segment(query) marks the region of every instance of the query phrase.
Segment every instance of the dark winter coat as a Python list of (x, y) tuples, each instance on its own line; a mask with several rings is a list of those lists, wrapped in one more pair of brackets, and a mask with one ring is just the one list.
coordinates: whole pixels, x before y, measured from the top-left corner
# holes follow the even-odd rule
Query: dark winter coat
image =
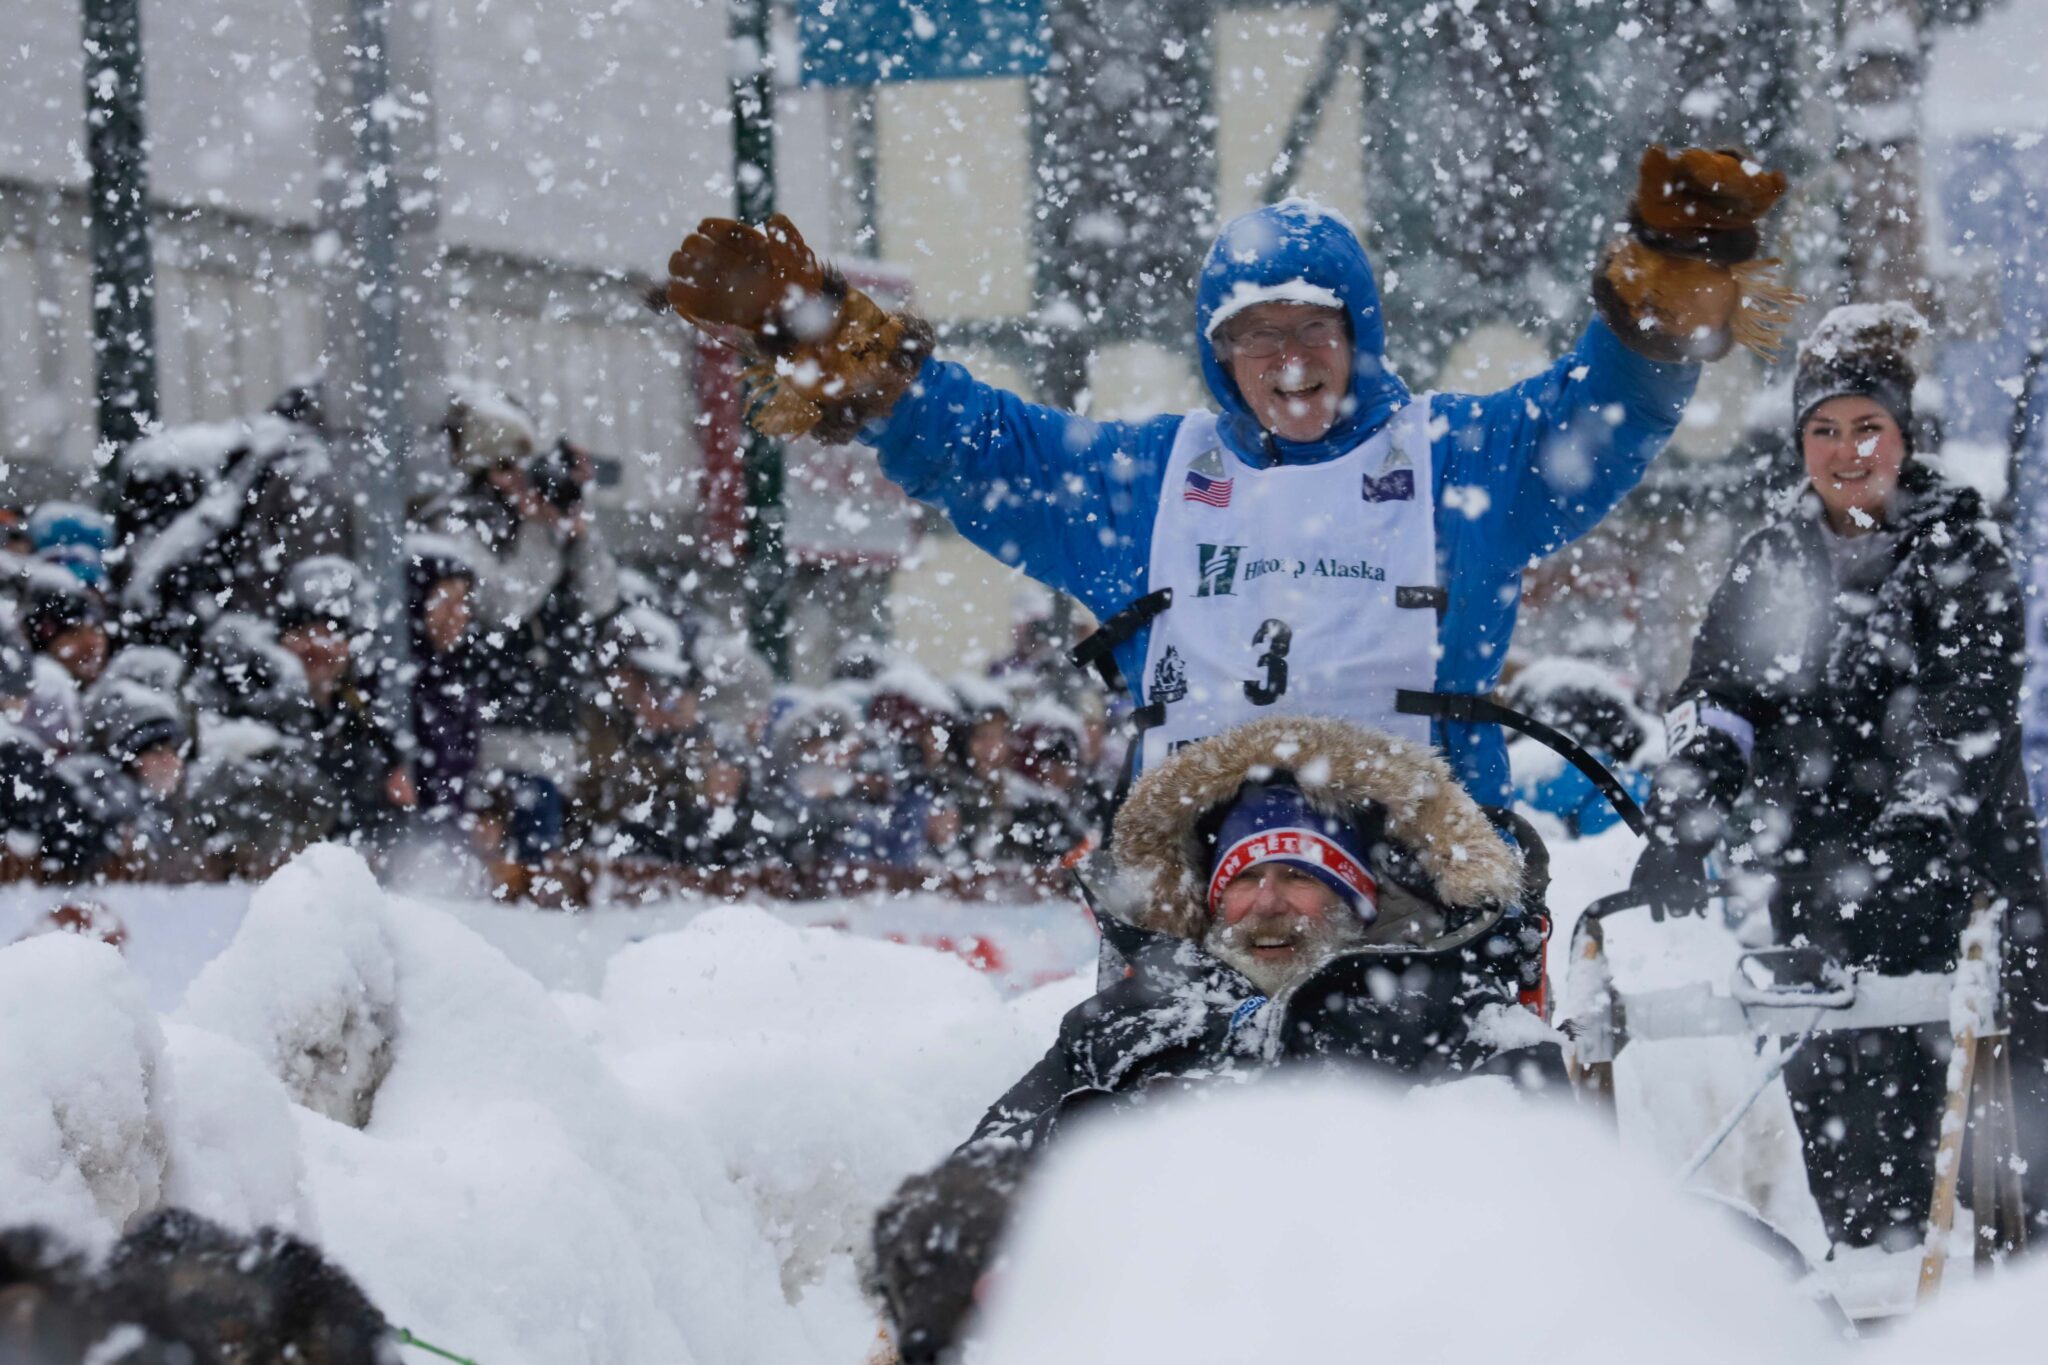
[[(1390, 957), (1382, 950), (1340, 955), (1278, 998), (1269, 1001), (1246, 977), (1184, 940), (1103, 918), (1101, 927), (1131, 968), (1129, 975), (1067, 1013), (1053, 1048), (984, 1115), (967, 1147), (994, 1139), (1037, 1147), (1074, 1115), (1160, 1089), (1175, 1090), (1283, 1064), (1306, 1062), (1350, 1063), (1419, 1082), (1467, 1074), (1495, 1074), (1565, 1086), (1560, 1052), (1533, 1016), (1510, 1016), (1514, 996), (1473, 947), (1439, 954)], [(1392, 968), (1393, 992), (1369, 979)]]
[[(125, 618), (138, 640), (188, 646), (224, 611), (264, 615), (272, 609), (294, 564), (318, 554), (346, 554), (352, 541), (351, 500), (334, 472), (325, 444), (312, 429), (269, 415), (251, 421), (247, 438), (228, 454), (221, 473), (197, 499), (158, 530), (135, 542), (128, 557), (129, 573), (123, 596)], [(148, 529), (140, 525), (129, 528), (141, 537)]]
[[(462, 489), (425, 510), (422, 520), (429, 529), (468, 543), (475, 572), (474, 598), (481, 665), (490, 704), (486, 725), (517, 752), (517, 734), (571, 737), (579, 730), (584, 700), (593, 685), (596, 631), (619, 606), (618, 568), (597, 527), (590, 523), (579, 538), (565, 542), (541, 522), (525, 520), (482, 474), (473, 474)], [(517, 756), (507, 767), (528, 767), (528, 760)]]
[[(1565, 1086), (1556, 1036), (1516, 1006), (1512, 986), (1488, 961), (1487, 925), (1524, 890), (1520, 863), (1439, 756), (1339, 721), (1306, 717), (1260, 721), (1180, 750), (1136, 783), (1114, 826), (1119, 880), (1137, 908), (1125, 917), (1100, 916), (1100, 926), (1132, 970), (1068, 1014), (1051, 1049), (985, 1116), (970, 1139), (936, 1170), (909, 1180), (876, 1219), (874, 1287), (887, 1301), (907, 1358), (927, 1359), (953, 1339), (1035, 1153), (1076, 1114), (1291, 1063), (1348, 1064), (1417, 1082), (1483, 1072)], [(1375, 855), (1381, 914), (1366, 948), (1336, 957), (1274, 999), (1198, 945), (1207, 927), (1205, 826), (1248, 780), (1289, 771), (1314, 806), (1328, 814), (1377, 806), (1389, 846)], [(1426, 924), (1446, 945), (1434, 952), (1408, 951), (1402, 944)], [(1468, 921), (1474, 927), (1462, 943), (1445, 929)]]
[(586, 715), (583, 768), (579, 783), (581, 816), (589, 822), (593, 839), (599, 847), (676, 862), (690, 862), (703, 833), (706, 815), (696, 789), (708, 736), (701, 726), (662, 731), (640, 729), (629, 714), (595, 709)]
[(325, 789), (333, 805), (333, 832), (336, 837), (375, 834), (388, 830), (404, 813), (390, 801), (386, 786), (392, 773), (405, 761), (396, 737), (377, 719), (365, 679), (344, 678), (325, 708), (314, 707), (308, 730), (315, 766), (326, 780)]
[(450, 651), (437, 653), (421, 639), (415, 639), (416, 672), (412, 682), (413, 730), (415, 745), (415, 780), (422, 808), (460, 807), (463, 791), (476, 766), (481, 722), (481, 671), (472, 645), (466, 640)]
[[(1724, 732), (1706, 724), (1684, 727), (1671, 759), (1692, 766), (1723, 813), (1743, 799), (1749, 819), (1732, 827), (1727, 842), (1806, 887), (1850, 887), (1867, 879), (1877, 853), (1901, 882), (1923, 875), (1930, 857), (1948, 853), (2008, 901), (2021, 958), (2039, 955), (2044, 904), (2041, 853), (2020, 759), (2018, 700), (2026, 657), (2023, 603), (2003, 537), (1975, 492), (1941, 482), (1926, 466), (1909, 462), (1902, 478), (1902, 505), (1890, 520), (1897, 538), (1852, 589), (1838, 592), (1815, 494), (1743, 543), (1700, 628), (1679, 700), (1718, 708), (1754, 728), (1748, 762)], [(1839, 919), (1822, 893), (1780, 896), (1779, 929), (1895, 970), (1945, 966), (1967, 908), (1967, 888), (1960, 885), (1950, 895), (1922, 897), (1924, 919), (1908, 923), (1882, 913)], [(1907, 830), (1936, 830), (1934, 840), (1897, 838)]]
[[(1519, 862), (1439, 756), (1343, 722), (1314, 718), (1279, 718), (1243, 726), (1179, 752), (1135, 783), (1115, 823), (1114, 846), (1123, 887), (1140, 908), (1125, 921), (1101, 916), (1102, 931), (1133, 970), (1068, 1014), (1053, 1049), (984, 1119), (974, 1137), (1043, 1138), (1082, 1097), (1131, 1094), (1149, 1087), (1305, 1059), (1349, 1060), (1426, 1080), (1487, 1066), (1501, 1049), (1492, 1014), (1514, 1004), (1513, 991), (1480, 960), (1478, 944), (1426, 955), (1403, 945), (1403, 926), (1517, 902), (1522, 888)], [(1384, 810), (1388, 849), (1379, 860), (1380, 911), (1371, 948), (1337, 958), (1272, 1001), (1241, 975), (1198, 947), (1208, 926), (1206, 824), (1248, 782), (1274, 771), (1291, 771), (1313, 805), (1331, 815), (1372, 807)], [(1391, 994), (1370, 988), (1368, 977), (1391, 968), (1398, 982)], [(1556, 1047), (1541, 1048), (1558, 1076)]]

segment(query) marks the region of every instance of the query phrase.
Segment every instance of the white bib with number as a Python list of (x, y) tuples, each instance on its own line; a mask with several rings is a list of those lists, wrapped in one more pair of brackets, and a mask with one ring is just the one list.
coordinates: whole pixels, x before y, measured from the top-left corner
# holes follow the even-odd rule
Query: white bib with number
[(1164, 719), (1143, 736), (1143, 766), (1149, 768), (1179, 746), (1275, 713), (1334, 716), (1427, 745), (1430, 720), (1395, 711), (1397, 689), (1433, 689), (1437, 648), (1436, 566), (1429, 400), (1417, 398), (1362, 445), (1326, 463), (1252, 468), (1220, 445), (1213, 414), (1197, 411), (1184, 418), (1171, 451), (1151, 543), (1148, 590), (1172, 589), (1172, 605), (1152, 623), (1142, 687), (1146, 703), (1163, 706)]

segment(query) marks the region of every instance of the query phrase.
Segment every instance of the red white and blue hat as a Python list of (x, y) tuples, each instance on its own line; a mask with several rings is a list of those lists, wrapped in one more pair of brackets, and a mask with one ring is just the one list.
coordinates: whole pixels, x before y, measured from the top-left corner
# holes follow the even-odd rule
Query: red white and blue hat
[(1245, 787), (1225, 815), (1216, 838), (1206, 901), (1212, 914), (1219, 908), (1224, 888), (1245, 870), (1263, 863), (1280, 862), (1299, 867), (1325, 883), (1369, 925), (1377, 914), (1377, 881), (1369, 870), (1366, 840), (1355, 822), (1316, 811), (1298, 787), (1286, 782)]

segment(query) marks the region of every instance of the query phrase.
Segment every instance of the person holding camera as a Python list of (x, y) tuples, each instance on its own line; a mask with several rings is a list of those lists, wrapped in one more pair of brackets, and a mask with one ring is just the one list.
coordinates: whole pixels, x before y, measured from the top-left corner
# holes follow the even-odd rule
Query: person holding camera
[(506, 790), (516, 815), (510, 830), (520, 862), (538, 863), (560, 845), (564, 814), (563, 793), (577, 772), (581, 701), (589, 686), (596, 629), (620, 604), (618, 567), (583, 497), (595, 474), (590, 454), (564, 439), (543, 451), (533, 419), (513, 398), (486, 386), (465, 382), (454, 385), (443, 428), (461, 483), (422, 515), (425, 529), (466, 545), (465, 561), (475, 566), (475, 636), (484, 643), (485, 704), (476, 765), (477, 780)]

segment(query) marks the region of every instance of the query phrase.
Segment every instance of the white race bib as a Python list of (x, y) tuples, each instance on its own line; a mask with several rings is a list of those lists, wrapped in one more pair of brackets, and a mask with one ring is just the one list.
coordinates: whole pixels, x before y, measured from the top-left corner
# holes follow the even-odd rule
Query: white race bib
[(1179, 746), (1265, 716), (1287, 714), (1333, 716), (1428, 745), (1430, 719), (1395, 711), (1397, 689), (1432, 690), (1435, 676), (1438, 620), (1435, 591), (1411, 593), (1418, 605), (1397, 605), (1399, 589), (1435, 590), (1437, 565), (1427, 396), (1404, 407), (1378, 433), (1344, 455), (1320, 464), (1252, 468), (1220, 445), (1212, 413), (1191, 412), (1180, 425), (1169, 460), (1152, 537), (1148, 591), (1172, 588), (1172, 605), (1152, 623), (1142, 687), (1146, 703), (1163, 705), (1164, 721), (1143, 736), (1144, 766), (1149, 767)]

